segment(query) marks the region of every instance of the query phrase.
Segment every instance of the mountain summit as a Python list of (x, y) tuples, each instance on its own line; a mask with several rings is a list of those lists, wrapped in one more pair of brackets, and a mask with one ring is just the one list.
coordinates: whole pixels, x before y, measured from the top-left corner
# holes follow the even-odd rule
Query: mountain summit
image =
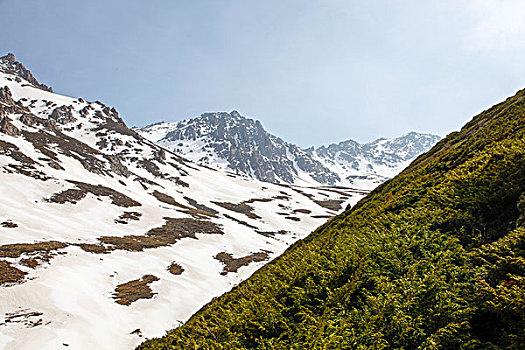
[(264, 181), (293, 184), (338, 185), (371, 189), (395, 175), (405, 167), (418, 155), (426, 151), (439, 140), (439, 136), (412, 132), (406, 135), (392, 139), (379, 139), (371, 143), (363, 144), (350, 140), (317, 148), (303, 149), (267, 132), (259, 121), (243, 117), (236, 111), (229, 112), (205, 113), (199, 117), (171, 123), (158, 123), (135, 130), (152, 141), (202, 165), (218, 168), (226, 169)]
[(0, 72), (11, 74), (16, 76), (20, 79), (24, 79), (35, 87), (49, 92), (53, 92), (52, 88), (44, 84), (39, 83), (29, 70), (21, 63), (17, 61), (13, 53), (8, 53), (8, 54), (0, 58)]

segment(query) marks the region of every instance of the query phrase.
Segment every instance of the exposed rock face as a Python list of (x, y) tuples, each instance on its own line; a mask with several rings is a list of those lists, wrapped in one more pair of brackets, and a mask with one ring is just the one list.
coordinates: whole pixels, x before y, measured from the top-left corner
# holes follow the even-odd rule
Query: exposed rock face
[[(290, 144), (275, 136), (268, 133), (259, 121), (245, 118), (236, 111), (229, 113), (207, 113), (198, 118), (173, 123), (172, 127), (160, 140), (155, 140), (160, 144), (180, 152), (185, 156), (204, 165), (215, 165), (216, 160), (223, 160), (227, 162), (230, 169), (253, 177), (262, 181), (294, 183), (299, 171), (308, 172), (318, 183), (335, 184), (339, 179), (338, 175), (332, 172), (297, 146)], [(179, 141), (193, 141), (198, 143), (199, 149), (191, 149), (193, 145), (189, 145), (189, 150), (185, 150), (178, 147)], [(195, 159), (186, 151), (199, 153), (199, 159)], [(147, 128), (137, 130), (147, 136)]]
[(25, 68), (23, 64), (17, 61), (12, 53), (8, 53), (8, 54), (0, 58), (0, 71), (5, 73), (9, 73), (17, 76), (24, 79), (34, 86), (41, 89), (46, 91), (53, 92), (52, 88), (44, 84), (39, 83), (29, 70)]
[(203, 165), (225, 168), (263, 181), (296, 184), (317, 182), (317, 184), (330, 185), (356, 186), (360, 188), (370, 189), (396, 174), (418, 155), (426, 151), (441, 138), (437, 135), (412, 133), (393, 139), (381, 139), (365, 144), (350, 140), (317, 148), (302, 149), (268, 133), (258, 121), (243, 117), (236, 110), (229, 113), (206, 113), (200, 117), (173, 123), (158, 123), (135, 130), (151, 140)]
[(74, 118), (72, 112), (72, 107), (70, 106), (61, 106), (54, 109), (49, 117), (51, 119), (55, 120), (55, 122), (59, 124), (63, 124), (72, 123), (76, 121), (76, 120), (75, 116)]
[(10, 136), (12, 136), (17, 137), (21, 135), (21, 133), (19, 129), (11, 123), (11, 119), (10, 119), (6, 116), (1, 119), (0, 124), (0, 132), (2, 132)]
[(6, 86), (2, 87), (0, 87), (0, 102), (5, 105), (8, 106), (13, 106), (15, 105), (15, 101), (13, 100), (12, 95), (10, 89)]

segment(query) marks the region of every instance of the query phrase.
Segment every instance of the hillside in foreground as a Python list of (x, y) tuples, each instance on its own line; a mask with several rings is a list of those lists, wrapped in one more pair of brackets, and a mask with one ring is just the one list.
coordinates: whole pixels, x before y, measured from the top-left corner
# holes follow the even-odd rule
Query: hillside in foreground
[(512, 97), (475, 117), (458, 132), (452, 133), (425, 154), (419, 157), (401, 174), (380, 186), (353, 208), (331, 220), (305, 239), (294, 244), (280, 257), (268, 264), (227, 294), (215, 299), (196, 314), (184, 325), (157, 339), (144, 343), (139, 349), (174, 348), (231, 349), (253, 348), (270, 349), (525, 349), (525, 174), (525, 89)]

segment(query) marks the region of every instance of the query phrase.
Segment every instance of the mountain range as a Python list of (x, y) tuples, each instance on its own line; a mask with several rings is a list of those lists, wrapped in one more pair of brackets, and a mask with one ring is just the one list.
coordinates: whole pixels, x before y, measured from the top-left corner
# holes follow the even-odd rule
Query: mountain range
[(229, 113), (206, 113), (199, 117), (170, 123), (161, 122), (140, 128), (132, 128), (146, 138), (196, 163), (214, 168), (225, 169), (263, 181), (303, 185), (314, 185), (345, 186), (369, 190), (400, 172), (404, 168), (418, 155), (430, 149), (441, 138), (436, 135), (412, 132), (397, 138), (387, 139), (382, 138), (366, 144), (361, 144), (353, 140), (349, 140), (316, 148), (303, 149), (267, 132), (259, 121), (243, 117), (236, 110)]

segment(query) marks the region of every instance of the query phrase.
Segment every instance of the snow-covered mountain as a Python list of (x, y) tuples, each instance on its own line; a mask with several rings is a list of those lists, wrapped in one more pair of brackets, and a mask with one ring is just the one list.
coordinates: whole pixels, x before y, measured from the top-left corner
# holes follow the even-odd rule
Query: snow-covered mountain
[(394, 177), (406, 167), (419, 155), (427, 151), (442, 138), (434, 134), (411, 132), (402, 136), (390, 139), (382, 138), (366, 144), (360, 144), (353, 140), (349, 140), (327, 146), (322, 146), (316, 149), (312, 148), (305, 150), (313, 159), (317, 160), (334, 173), (339, 175), (341, 180), (338, 185), (351, 186), (364, 189), (371, 189), (390, 178)]
[(156, 143), (188, 158), (197, 163), (215, 168), (226, 169), (264, 181), (271, 182), (298, 183), (298, 179), (307, 179), (309, 183), (332, 185), (338, 181), (339, 177), (298, 147), (268, 133), (259, 121), (243, 117), (236, 110), (229, 113), (205, 113), (200, 117), (172, 123), (157, 123), (144, 128), (134, 128), (138, 133)]
[[(155, 144), (127, 127), (116, 110), (101, 103), (54, 94), (51, 89), (37, 81), (12, 55), (0, 57), (0, 248), (0, 349), (93, 349), (97, 348), (130, 349), (147, 337), (159, 336), (187, 319), (203, 305), (248, 277), (257, 269), (341, 210), (346, 203), (356, 203), (366, 192), (346, 188), (310, 187), (269, 183), (198, 165)], [(303, 157), (319, 169), (327, 168), (302, 150), (281, 149), (281, 143), (270, 135), (266, 140), (268, 148), (279, 149), (284, 160), (296, 156), (294, 165)], [(254, 142), (246, 124), (243, 142)], [(330, 171), (318, 180), (330, 184)], [(241, 154), (228, 146), (226, 153)]]
[(351, 140), (316, 148), (302, 149), (267, 132), (259, 121), (243, 117), (236, 110), (229, 113), (206, 113), (196, 118), (169, 123), (157, 123), (141, 128), (134, 128), (139, 134), (156, 143), (190, 159), (196, 163), (214, 168), (226, 169), (264, 181), (305, 185), (335, 185), (371, 189), (400, 172), (405, 167), (418, 155), (430, 149), (441, 137), (435, 135), (412, 132), (406, 135), (391, 139), (381, 139), (363, 145)]

